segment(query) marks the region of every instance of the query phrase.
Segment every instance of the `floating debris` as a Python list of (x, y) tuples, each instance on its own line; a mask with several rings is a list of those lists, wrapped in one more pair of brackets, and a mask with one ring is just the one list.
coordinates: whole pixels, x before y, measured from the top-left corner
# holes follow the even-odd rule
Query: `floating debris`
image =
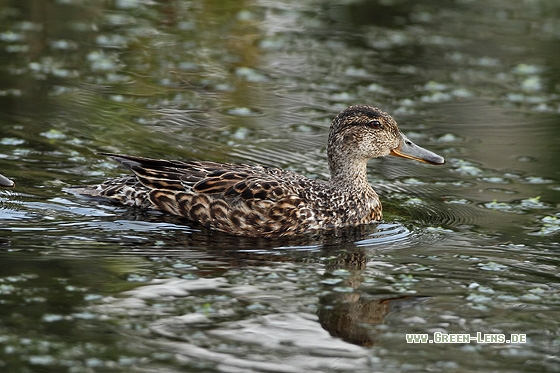
[(1, 174), (0, 175), (0, 186), (5, 187), (14, 187), (15, 185), (15, 183), (10, 179), (6, 177)]

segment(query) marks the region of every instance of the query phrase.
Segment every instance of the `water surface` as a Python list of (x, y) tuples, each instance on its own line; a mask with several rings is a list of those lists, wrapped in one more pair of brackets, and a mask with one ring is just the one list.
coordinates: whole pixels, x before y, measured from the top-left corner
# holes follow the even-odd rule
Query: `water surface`
[[(186, 372), (321, 372), (354, 371), (517, 372), (560, 371), (560, 290), (559, 281), (560, 173), (557, 163), (560, 116), (560, 6), (554, 1), (315, 1), (208, 1), (148, 2), (131, 0), (82, 2), (72, 1), (6, 1), (0, 13), (0, 173), (16, 181), (15, 189), (0, 189), (0, 369), (7, 372)], [(351, 104), (371, 104), (391, 113), (411, 140), (446, 157), (447, 164), (441, 168), (390, 157), (370, 161), (369, 178), (384, 203), (385, 222), (358, 232), (288, 240), (247, 240), (204, 231), (180, 219), (79, 198), (62, 191), (67, 186), (101, 181), (126, 172), (96, 152), (106, 151), (153, 157), (257, 163), (290, 169), (314, 178), (328, 178), (325, 147), (329, 124), (336, 113)], [(526, 334), (527, 343), (406, 344), (406, 333)]]

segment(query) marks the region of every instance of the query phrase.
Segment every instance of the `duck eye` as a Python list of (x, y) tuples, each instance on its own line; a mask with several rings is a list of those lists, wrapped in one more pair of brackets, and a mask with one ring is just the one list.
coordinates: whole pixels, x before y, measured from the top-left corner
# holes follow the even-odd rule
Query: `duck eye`
[(378, 120), (372, 120), (368, 122), (368, 125), (373, 128), (381, 128), (382, 126), (381, 122)]

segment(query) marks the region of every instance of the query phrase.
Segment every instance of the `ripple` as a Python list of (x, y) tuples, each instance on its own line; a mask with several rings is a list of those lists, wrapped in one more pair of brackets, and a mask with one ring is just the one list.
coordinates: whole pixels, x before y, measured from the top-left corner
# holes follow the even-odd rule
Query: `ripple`
[[(268, 278), (268, 272), (277, 272), (283, 278), (295, 272), (300, 280), (305, 269), (300, 267), (278, 267), (256, 268), (251, 272), (255, 278), (243, 283), (233, 283), (224, 278), (204, 278), (189, 280), (173, 278), (155, 280), (114, 297), (107, 297), (90, 307), (91, 312), (117, 318), (127, 315), (128, 320), (142, 321), (143, 328), (157, 336), (157, 341), (139, 340), (140, 344), (156, 342), (159, 348), (172, 353), (182, 359), (189, 366), (203, 361), (207, 366), (218, 365), (220, 371), (293, 372), (335, 370), (365, 371), (368, 366), (368, 350), (333, 337), (321, 326), (314, 312), (306, 312), (308, 305), (294, 296), (307, 290), (297, 288), (292, 281), (280, 281), (276, 278)], [(296, 358), (264, 360), (260, 358), (263, 354)], [(309, 271), (309, 281), (318, 281), (317, 272)], [(245, 317), (248, 312), (259, 317)], [(135, 335), (137, 330), (133, 329), (128, 332)], [(311, 296), (314, 305), (317, 298)], [(297, 358), (297, 354), (306, 358)]]
[[(490, 216), (483, 210), (467, 199), (449, 195), (450, 183), (426, 184), (416, 183), (412, 189), (410, 184), (397, 182), (390, 184), (376, 185), (375, 189), (382, 193), (381, 197), (386, 212), (401, 219), (405, 217), (407, 221), (413, 221), (425, 225), (448, 226), (459, 228), (466, 226), (473, 226), (484, 225), (490, 221)], [(442, 196), (434, 201), (434, 196)]]
[(252, 116), (262, 116), (263, 112), (260, 110), (255, 108), (241, 107), (228, 107), (230, 108), (225, 108), (220, 112), (233, 116), (245, 117)]
[(365, 246), (386, 245), (392, 243), (400, 242), (409, 238), (411, 234), (410, 230), (401, 224), (395, 223), (393, 224), (379, 224), (375, 232), (370, 234), (367, 238), (354, 242), (358, 246)]

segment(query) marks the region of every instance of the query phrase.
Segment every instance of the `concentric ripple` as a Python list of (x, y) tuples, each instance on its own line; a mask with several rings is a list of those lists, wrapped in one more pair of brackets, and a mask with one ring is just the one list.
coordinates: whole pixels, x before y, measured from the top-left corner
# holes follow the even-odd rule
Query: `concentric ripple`
[[(444, 226), (452, 228), (461, 228), (467, 226), (476, 226), (488, 224), (492, 215), (468, 201), (450, 196), (450, 192), (459, 187), (449, 185), (431, 184), (411, 185), (394, 182), (390, 184), (383, 184), (374, 186), (382, 200), (386, 216), (390, 215), (427, 225)], [(435, 201), (433, 196), (443, 196)]]

